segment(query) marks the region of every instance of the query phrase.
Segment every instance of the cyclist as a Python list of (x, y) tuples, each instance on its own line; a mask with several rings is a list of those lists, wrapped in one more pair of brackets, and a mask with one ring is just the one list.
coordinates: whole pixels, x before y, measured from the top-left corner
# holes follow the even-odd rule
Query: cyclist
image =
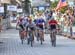
[(45, 21), (41, 16), (37, 18), (39, 19), (36, 20), (36, 26), (40, 28), (38, 29), (41, 30), (43, 39), (44, 42), (44, 27)]
[[(49, 27), (51, 32), (51, 36), (50, 36), (51, 38), (51, 42), (55, 41), (56, 43), (56, 36), (53, 35), (57, 35), (56, 34), (57, 22), (54, 18), (53, 16), (51, 20), (49, 20), (48, 24), (49, 22)], [(53, 47), (53, 42), (52, 45)], [(55, 45), (54, 44), (54, 46), (55, 46)]]
[(17, 22), (16, 28), (18, 25), (20, 27), (19, 32), (20, 38), (23, 45), (24, 36), (25, 38), (26, 36), (26, 34), (25, 29), (23, 23), (23, 17), (20, 16)]
[(33, 20), (35, 21), (34, 22), (36, 26), (35, 34), (37, 38), (37, 41), (39, 41), (38, 37), (38, 33), (37, 35), (39, 29), (38, 28), (39, 19), (37, 18)]
[(26, 27), (26, 25), (28, 22), (28, 17), (26, 16), (24, 17), (23, 18), (23, 22), (22, 20), (24, 27)]
[(26, 33), (26, 38), (27, 36), (27, 26), (26, 26), (28, 23), (28, 17), (27, 16), (23, 17), (23, 22), (22, 20), (24, 28)]
[(32, 21), (32, 19), (29, 19), (28, 22), (27, 26), (26, 24), (27, 28), (28, 34), (30, 30), (33, 35), (32, 39), (33, 38), (34, 41), (34, 37), (35, 25)]
[(22, 19), (21, 15), (17, 21), (17, 25), (15, 26), (19, 26), (22, 30), (24, 30), (23, 21), (23, 17)]

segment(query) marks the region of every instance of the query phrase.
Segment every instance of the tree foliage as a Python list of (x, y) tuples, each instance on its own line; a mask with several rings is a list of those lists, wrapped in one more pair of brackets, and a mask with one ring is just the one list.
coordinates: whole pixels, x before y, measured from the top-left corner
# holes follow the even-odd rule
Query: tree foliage
[(56, 2), (51, 2), (51, 8), (55, 8), (57, 6), (58, 2), (59, 1), (54, 1)]
[[(51, 2), (51, 7), (52, 9), (56, 8), (59, 1), (54, 1), (56, 2)], [(64, 7), (60, 10), (61, 13), (65, 13), (65, 11), (66, 11), (68, 6)]]
[(60, 13), (65, 13), (65, 12), (68, 8), (68, 6), (63, 7), (60, 11), (62, 12)]

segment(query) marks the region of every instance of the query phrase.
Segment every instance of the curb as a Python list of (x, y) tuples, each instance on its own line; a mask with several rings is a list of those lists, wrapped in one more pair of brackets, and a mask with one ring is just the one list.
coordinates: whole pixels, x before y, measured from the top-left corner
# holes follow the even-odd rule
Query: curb
[(75, 40), (75, 37), (74, 36), (70, 36), (65, 34), (62, 34), (62, 36), (67, 37), (67, 38)]

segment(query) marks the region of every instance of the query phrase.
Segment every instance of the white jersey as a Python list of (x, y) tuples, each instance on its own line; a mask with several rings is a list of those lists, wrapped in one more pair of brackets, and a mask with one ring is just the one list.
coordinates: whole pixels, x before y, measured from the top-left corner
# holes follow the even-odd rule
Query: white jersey
[(25, 26), (30, 27), (35, 27), (35, 25), (32, 21), (31, 25), (30, 23), (26, 23), (28, 24)]
[(25, 24), (25, 27), (28, 22), (28, 19), (25, 17), (22, 22), (24, 26)]

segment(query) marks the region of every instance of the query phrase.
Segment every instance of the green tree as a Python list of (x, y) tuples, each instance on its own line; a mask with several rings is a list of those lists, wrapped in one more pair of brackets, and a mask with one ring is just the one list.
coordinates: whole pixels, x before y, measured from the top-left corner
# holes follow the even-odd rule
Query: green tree
[(59, 1), (54, 1), (56, 2), (51, 2), (51, 8), (55, 8), (57, 6), (58, 2)]
[(68, 6), (63, 7), (60, 11), (62, 12), (60, 13), (65, 13), (65, 12), (68, 8)]

